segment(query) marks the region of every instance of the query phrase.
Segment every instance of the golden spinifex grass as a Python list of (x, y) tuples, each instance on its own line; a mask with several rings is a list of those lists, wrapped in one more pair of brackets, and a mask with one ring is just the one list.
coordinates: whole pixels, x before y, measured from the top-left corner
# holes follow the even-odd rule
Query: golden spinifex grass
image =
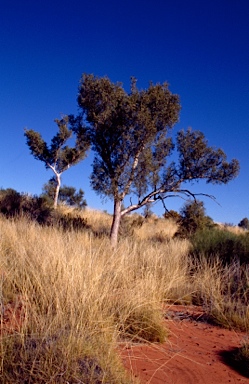
[[(123, 239), (115, 251), (111, 250), (108, 238), (97, 237), (89, 231), (83, 232), (63, 231), (55, 228), (41, 227), (24, 219), (8, 220), (1, 218), (0, 223), (1, 242), (0, 247), (1, 285), (3, 310), (1, 314), (1, 381), (7, 383), (17, 383), (21, 382), (34, 383), (97, 383), (126, 383), (130, 381), (124, 371), (115, 351), (117, 341), (128, 337), (134, 340), (162, 341), (165, 337), (165, 330), (162, 320), (161, 306), (165, 299), (177, 299), (186, 293), (188, 270), (187, 254), (189, 244), (185, 241), (169, 241), (165, 244)], [(11, 314), (17, 321), (5, 318)]]
[(171, 219), (167, 219), (167, 220), (164, 219), (151, 217), (145, 220), (144, 219), (144, 224), (140, 227), (134, 229), (134, 233), (137, 238), (140, 239), (145, 240), (149, 240), (166, 241), (164, 240), (169, 239), (173, 238), (179, 227), (175, 220)]
[(223, 265), (217, 256), (210, 261), (203, 257), (201, 258), (197, 266), (195, 266), (195, 272), (193, 278), (193, 287), (195, 287), (195, 293), (197, 301), (204, 306), (206, 312), (213, 321), (222, 326), (227, 328), (238, 329), (245, 331), (249, 331), (249, 272), (248, 265), (240, 265), (238, 261), (234, 260), (230, 265)]

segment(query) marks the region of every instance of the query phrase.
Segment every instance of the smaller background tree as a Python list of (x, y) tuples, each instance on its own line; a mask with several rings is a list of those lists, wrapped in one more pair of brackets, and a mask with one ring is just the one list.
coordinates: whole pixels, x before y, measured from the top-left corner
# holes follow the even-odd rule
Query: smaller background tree
[[(52, 170), (55, 176), (56, 184), (54, 199), (54, 208), (56, 208), (58, 203), (59, 192), (61, 184), (61, 174), (65, 171), (85, 158), (86, 153), (90, 146), (90, 143), (84, 127), (81, 123), (79, 118), (75, 118), (72, 116), (66, 116), (59, 120), (55, 120), (58, 127), (58, 133), (52, 138), (50, 146), (48, 146), (39, 133), (32, 130), (25, 130), (25, 136), (27, 140), (27, 144), (34, 158), (45, 163), (45, 167)], [(74, 147), (69, 147), (66, 143), (72, 136), (73, 132), (77, 131), (76, 138)], [(70, 123), (71, 129), (67, 128)]]
[(181, 219), (181, 234), (188, 236), (190, 236), (196, 232), (197, 230), (201, 230), (207, 227), (211, 227), (213, 225), (213, 221), (210, 217), (206, 216), (205, 211), (204, 204), (203, 202), (198, 200), (193, 200), (195, 201), (187, 201), (184, 205), (180, 211)]

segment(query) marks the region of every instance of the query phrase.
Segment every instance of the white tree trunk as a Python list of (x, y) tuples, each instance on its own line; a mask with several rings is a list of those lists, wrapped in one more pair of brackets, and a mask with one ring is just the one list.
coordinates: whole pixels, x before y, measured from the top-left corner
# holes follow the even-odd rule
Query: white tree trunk
[(56, 186), (54, 200), (54, 209), (57, 209), (58, 203), (59, 194), (61, 183), (61, 175), (57, 173), (55, 173), (56, 177), (57, 184)]
[(111, 243), (112, 247), (115, 248), (116, 248), (118, 239), (118, 234), (120, 225), (121, 217), (121, 209), (122, 201), (118, 201), (120, 200), (114, 202), (114, 209), (113, 218), (110, 235)]

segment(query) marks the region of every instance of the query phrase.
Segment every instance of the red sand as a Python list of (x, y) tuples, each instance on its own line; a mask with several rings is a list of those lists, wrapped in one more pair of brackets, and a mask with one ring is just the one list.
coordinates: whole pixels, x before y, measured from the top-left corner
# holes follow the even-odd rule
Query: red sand
[[(152, 384), (206, 384), (249, 383), (249, 379), (234, 370), (223, 361), (222, 354), (232, 348), (240, 347), (249, 336), (244, 333), (223, 329), (209, 324), (204, 321), (204, 314), (198, 307), (190, 306), (171, 306), (165, 309), (166, 318), (165, 324), (170, 333), (167, 341), (162, 344), (135, 344), (125, 343), (120, 346), (119, 350), (125, 367), (136, 377), (140, 380), (141, 384), (149, 383)], [(11, 333), (19, 330), (25, 317), (25, 301), (22, 297), (14, 303), (9, 304), (5, 307), (4, 320), (1, 326), (0, 333)]]
[(240, 347), (246, 339), (246, 334), (234, 331), (224, 329), (208, 324), (202, 320), (204, 314), (196, 307), (173, 306), (165, 310), (167, 315), (166, 326), (170, 333), (169, 338), (164, 344), (150, 345), (132, 345), (127, 344), (121, 347), (120, 352), (124, 365), (135, 377), (139, 378), (141, 383), (160, 384), (216, 384), (239, 383), (249, 383), (249, 379), (243, 376), (224, 363), (221, 356), (222, 352), (227, 351), (234, 347)]

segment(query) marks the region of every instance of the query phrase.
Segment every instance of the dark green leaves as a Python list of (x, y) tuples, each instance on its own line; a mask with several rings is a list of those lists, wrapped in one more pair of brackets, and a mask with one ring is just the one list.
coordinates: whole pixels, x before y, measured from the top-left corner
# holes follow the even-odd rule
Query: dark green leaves
[(186, 132), (182, 131), (179, 132), (177, 138), (177, 147), (179, 154), (179, 178), (183, 181), (205, 179), (209, 183), (213, 183), (217, 184), (226, 183), (236, 177), (239, 171), (239, 165), (238, 161), (234, 159), (228, 164), (226, 154), (220, 149), (209, 147), (207, 141), (204, 136), (200, 131), (193, 131), (189, 128)]
[(89, 75), (84, 75), (79, 90), (78, 102), (89, 124), (88, 132), (92, 142), (92, 146), (95, 152), (95, 156), (91, 181), (93, 188), (102, 195), (115, 196), (122, 200), (132, 189), (140, 196), (151, 186), (159, 182), (159, 172), (165, 165), (165, 160), (172, 150), (173, 145), (167, 134), (170, 129), (178, 120), (180, 106), (178, 96), (171, 93), (166, 83), (162, 85), (158, 84), (154, 85), (150, 83), (149, 89), (138, 91), (135, 78), (131, 82), (131, 92), (127, 93), (120, 83), (114, 84), (107, 77), (99, 78)]
[[(89, 140), (83, 126), (79, 126), (79, 122), (71, 116), (70, 119), (66, 116), (59, 120), (55, 120), (58, 127), (58, 133), (52, 138), (50, 146), (44, 141), (39, 133), (32, 130), (25, 130), (25, 135), (27, 143), (32, 155), (37, 159), (45, 163), (46, 168), (53, 168), (58, 173), (62, 173), (71, 166), (76, 164), (85, 157), (86, 151), (89, 147)], [(72, 137), (74, 124), (78, 124), (78, 132), (76, 136), (75, 147), (70, 147), (65, 144)], [(70, 120), (71, 129), (67, 128)]]

